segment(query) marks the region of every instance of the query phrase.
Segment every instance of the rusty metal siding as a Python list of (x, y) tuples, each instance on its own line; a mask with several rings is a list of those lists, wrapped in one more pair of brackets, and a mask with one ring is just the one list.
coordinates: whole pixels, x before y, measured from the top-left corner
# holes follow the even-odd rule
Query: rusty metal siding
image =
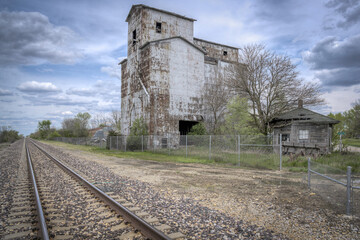
[[(199, 39), (194, 39), (194, 44), (202, 48), (202, 49), (206, 51), (206, 55), (212, 58), (218, 59), (224, 61), (234, 62), (238, 62), (239, 57), (238, 54), (238, 49), (226, 46), (221, 44), (213, 43)], [(224, 56), (224, 55), (224, 51), (226, 51), (228, 55)]]
[[(200, 121), (206, 118), (203, 108), (202, 92), (206, 82), (217, 77), (218, 72), (223, 72), (228, 64), (237, 59), (236, 49), (206, 42), (197, 41), (197, 46), (207, 46), (211, 57), (216, 57), (217, 60), (206, 61), (203, 52), (193, 45), (193, 21), (149, 8), (134, 8), (128, 18), (128, 61), (122, 62), (121, 115), (121, 132), (125, 135), (129, 134), (131, 125), (136, 118), (143, 117), (148, 126), (149, 134), (161, 135), (166, 134), (179, 135), (179, 120)], [(161, 34), (156, 32), (156, 22), (161, 22), (162, 26)], [(133, 44), (132, 33), (136, 28), (137, 41)], [(227, 58), (220, 55), (225, 48), (228, 52)], [(183, 38), (172, 38), (180, 35)]]

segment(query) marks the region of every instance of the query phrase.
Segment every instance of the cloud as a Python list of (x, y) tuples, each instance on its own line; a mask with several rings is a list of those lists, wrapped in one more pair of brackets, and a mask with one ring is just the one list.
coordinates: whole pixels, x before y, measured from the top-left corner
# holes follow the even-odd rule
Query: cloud
[(84, 88), (71, 88), (65, 92), (70, 95), (85, 96), (92, 96), (96, 94), (96, 91), (94, 89)]
[(11, 96), (14, 94), (12, 92), (8, 90), (0, 89), (0, 96)]
[(77, 38), (76, 34), (72, 30), (67, 27), (61, 26), (55, 26), (49, 22), (49, 19), (44, 15), (38, 12), (16, 12), (0, 11), (0, 27), (1, 31), (0, 38), (0, 65), (15, 65), (19, 64), (28, 65), (34, 65), (46, 62), (70, 64), (75, 62), (82, 56), (79, 50), (72, 47), (72, 45)]
[(62, 114), (60, 115), (70, 116), (68, 115), (72, 115), (74, 114), (70, 111), (65, 111), (60, 113)]
[(326, 91), (332, 91), (331, 87), (338, 86), (342, 86), (347, 87), (360, 84), (360, 45), (358, 44), (360, 41), (360, 35), (356, 35), (345, 39), (339, 42), (335, 37), (327, 37), (321, 40), (309, 51), (304, 52), (303, 55), (304, 60), (311, 66), (311, 69), (315, 70), (315, 77), (319, 80)]
[(17, 88), (19, 91), (30, 94), (45, 93), (54, 93), (61, 92), (61, 90), (53, 84), (49, 82), (42, 82), (30, 81), (32, 82), (27, 82), (20, 84)]
[(323, 86), (326, 87), (340, 86), (344, 86), (346, 87), (355, 85), (360, 84), (360, 68), (339, 68), (341, 69), (336, 69), (316, 71), (315, 76), (317, 78), (321, 81)]
[(343, 19), (338, 21), (336, 25), (337, 27), (342, 28), (348, 28), (354, 25), (358, 22), (360, 21), (360, 1), (356, 0), (349, 1), (339, 0), (331, 0), (325, 4), (326, 7), (334, 9), (334, 11), (340, 14), (343, 18)]
[(312, 69), (332, 69), (344, 67), (360, 67), (360, 35), (355, 35), (357, 36), (350, 37), (341, 41), (337, 41), (336, 37), (327, 37), (322, 40), (315, 45), (311, 50), (304, 53), (304, 60), (308, 62), (312, 67)]
[(119, 78), (117, 79), (121, 79), (121, 67), (117, 65), (113, 65), (111, 66), (107, 66), (101, 67), (101, 72), (107, 73), (109, 76)]

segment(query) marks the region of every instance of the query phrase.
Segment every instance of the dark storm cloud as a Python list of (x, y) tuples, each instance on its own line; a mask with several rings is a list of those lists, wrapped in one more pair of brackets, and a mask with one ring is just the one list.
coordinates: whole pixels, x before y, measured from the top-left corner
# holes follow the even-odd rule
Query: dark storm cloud
[(344, 69), (340, 69), (325, 71), (319, 71), (315, 74), (316, 78), (320, 79), (322, 83), (323, 86), (331, 87), (336, 86), (342, 86), (346, 87), (355, 85), (360, 84), (360, 68), (348, 68)]
[(346, 39), (342, 41), (337, 41), (336, 37), (328, 37), (324, 39), (319, 42), (309, 51), (305, 53), (304, 59), (311, 65), (313, 69), (317, 70), (322, 69), (350, 68), (360, 68), (360, 34)]
[(48, 18), (40, 13), (36, 12), (16, 12), (0, 11), (0, 27), (1, 31), (0, 36), (0, 65), (12, 65), (23, 64), (28, 65), (33, 64), (37, 64), (45, 62), (58, 63), (64, 63), (66, 64), (73, 63), (82, 56), (77, 50), (70, 46), (76, 38), (76, 34), (70, 29), (66, 27), (56, 26), (50, 23)]
[(343, 20), (338, 21), (336, 25), (338, 27), (343, 28), (347, 28), (354, 25), (358, 22), (360, 21), (360, 1), (358, 0), (331, 0), (325, 4), (326, 7), (331, 8), (332, 8), (343, 17)]

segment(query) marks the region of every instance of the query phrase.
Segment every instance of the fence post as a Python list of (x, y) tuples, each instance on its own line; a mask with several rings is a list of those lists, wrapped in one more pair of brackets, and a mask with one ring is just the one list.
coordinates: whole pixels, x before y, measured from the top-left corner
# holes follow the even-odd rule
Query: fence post
[(167, 133), (167, 145), (168, 151), (168, 155), (170, 155), (170, 150), (169, 137), (169, 133)]
[(187, 135), (185, 135), (186, 139), (185, 138), (186, 142), (186, 159), (188, 154), (187, 148), (188, 146), (187, 147), (187, 142), (188, 138), (187, 140)]
[(310, 173), (311, 165), (311, 160), (309, 156), (308, 161), (308, 187), (310, 190), (311, 186), (311, 171)]
[(240, 142), (240, 135), (238, 135), (238, 166), (240, 166), (240, 152), (241, 154), (240, 149), (240, 145), (241, 147)]
[(280, 152), (279, 150), (280, 154), (280, 172), (282, 169), (282, 134), (280, 134)]
[(142, 134), (142, 153), (144, 150), (144, 136)]
[(351, 207), (351, 166), (347, 166), (347, 199), (346, 214), (349, 215), (350, 215)]
[(211, 160), (211, 134), (209, 137), (209, 160)]

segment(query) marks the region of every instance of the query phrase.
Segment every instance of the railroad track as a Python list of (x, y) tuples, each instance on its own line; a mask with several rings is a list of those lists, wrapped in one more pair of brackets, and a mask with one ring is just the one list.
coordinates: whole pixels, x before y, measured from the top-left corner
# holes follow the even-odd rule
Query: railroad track
[[(14, 199), (22, 199), (28, 201), (26, 206), (24, 201), (14, 205), (13, 209), (24, 210), (27, 215), (21, 215), (25, 212), (11, 213), (14, 218), (23, 218), (23, 221), (16, 222), (15, 226), (22, 226), (17, 231), (9, 232), (3, 239), (13, 239), (22, 238), (26, 239), (39, 237), (43, 239), (154, 239), (172, 239), (185, 238), (180, 232), (172, 232), (170, 225), (160, 224), (158, 220), (114, 193), (109, 192), (105, 193), (91, 183), (91, 179), (73, 171), (69, 167), (52, 156), (34, 142), (27, 141), (26, 152), (29, 172), (28, 176), (31, 180), (32, 186), (24, 179), (19, 186), (19, 197)], [(31, 173), (31, 169), (35, 169), (35, 174)]]

